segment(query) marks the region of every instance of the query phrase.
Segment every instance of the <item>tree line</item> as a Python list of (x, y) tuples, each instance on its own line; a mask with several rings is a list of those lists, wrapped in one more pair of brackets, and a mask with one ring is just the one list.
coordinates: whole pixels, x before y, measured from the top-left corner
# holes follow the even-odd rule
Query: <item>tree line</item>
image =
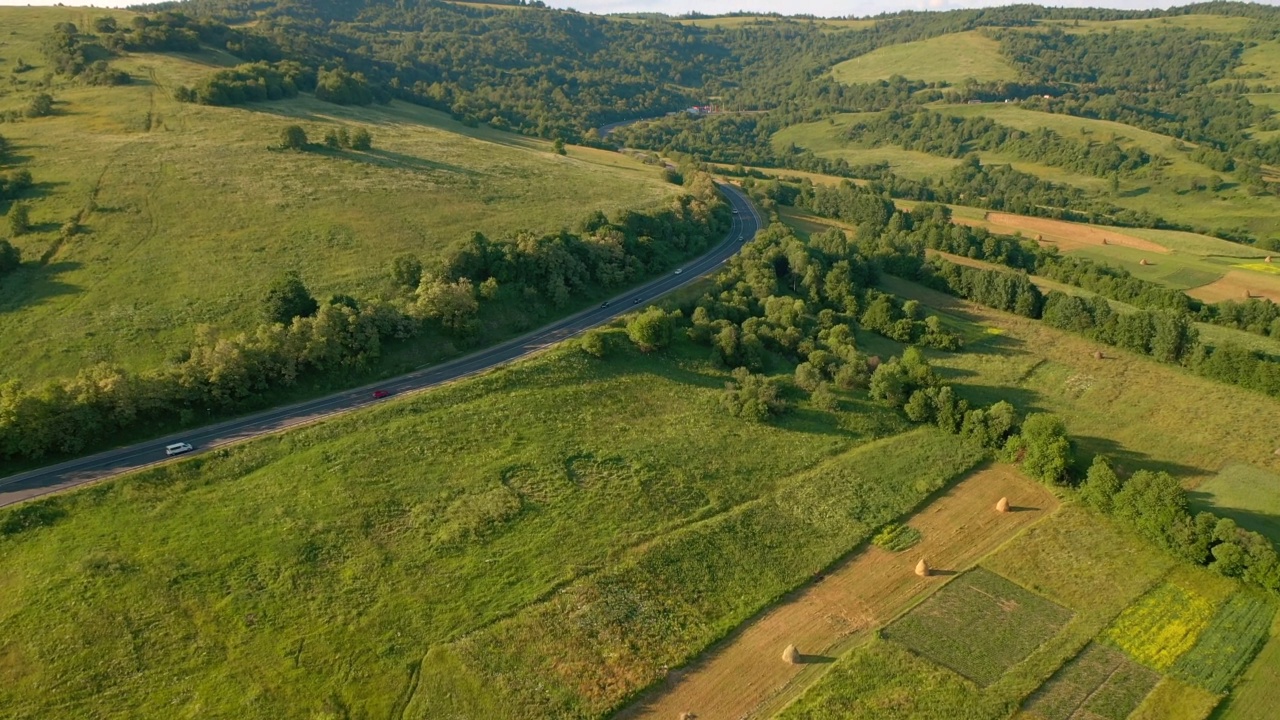
[(264, 289), (260, 304), (262, 322), (251, 330), (233, 334), (202, 325), (182, 359), (146, 372), (131, 372), (102, 363), (69, 378), (27, 387), (15, 379), (0, 385), (0, 459), (32, 459), (79, 452), (125, 434), (194, 423), (218, 415), (262, 406), (273, 392), (329, 377), (343, 380), (370, 369), (387, 345), (413, 338), (466, 345), (483, 339), (513, 313), (560, 313), (573, 302), (612, 291), (702, 251), (730, 225), (729, 209), (705, 175), (690, 171), (687, 192), (662, 209), (650, 213), (624, 212), (611, 221), (598, 212), (586, 220), (580, 233), (523, 234), (491, 242), (478, 233), (439, 266), (426, 266), (414, 257), (398, 258), (388, 271), (388, 283), (396, 289), (385, 298), (361, 299), (341, 294), (317, 300), (298, 275), (286, 273)]

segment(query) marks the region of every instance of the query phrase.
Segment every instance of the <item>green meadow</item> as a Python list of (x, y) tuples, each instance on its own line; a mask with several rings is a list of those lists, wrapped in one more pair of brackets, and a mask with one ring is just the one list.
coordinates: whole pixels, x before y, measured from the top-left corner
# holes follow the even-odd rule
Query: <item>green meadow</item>
[[(132, 75), (133, 84), (106, 88), (71, 85), (55, 79), (56, 115), (0, 126), (37, 184), (31, 201), (35, 231), (15, 239), (28, 264), (0, 285), (0, 345), (16, 351), (7, 354), (3, 376), (33, 380), (70, 375), (88, 364), (107, 361), (133, 369), (151, 368), (188, 346), (197, 324), (237, 330), (255, 324), (259, 297), (278, 272), (295, 268), (318, 298), (337, 293), (373, 298), (389, 290), (389, 261), (400, 253), (415, 253), (430, 263), (477, 229), (491, 237), (574, 228), (591, 212), (654, 208), (679, 191), (650, 167), (616, 153), (570, 147), (566, 156), (555, 155), (551, 143), (497, 131), (465, 127), (440, 113), (396, 101), (387, 106), (343, 107), (306, 97), (228, 108), (181, 104), (171, 98), (172, 88), (212, 73), (226, 58), (211, 51), (195, 57), (139, 53), (112, 62)], [(0, 21), (27, 44), (0, 45), (0, 58), (20, 56), (35, 67), (21, 78), (44, 74), (41, 55), (30, 46), (59, 19), (88, 22), (87, 10), (63, 8), (2, 8)], [(372, 151), (272, 152), (285, 125), (299, 123), (316, 143), (329, 128), (368, 129), (374, 139)], [(23, 106), (29, 93), (22, 87), (0, 93), (0, 111)], [(84, 231), (65, 240), (58, 231), (64, 221), (79, 214)]]
[(1017, 71), (1000, 53), (997, 42), (976, 31), (943, 35), (925, 40), (887, 46), (837, 64), (832, 69), (832, 76), (841, 83), (856, 84), (886, 79), (898, 75), (908, 78), (957, 84), (969, 78), (981, 81), (1017, 80)]

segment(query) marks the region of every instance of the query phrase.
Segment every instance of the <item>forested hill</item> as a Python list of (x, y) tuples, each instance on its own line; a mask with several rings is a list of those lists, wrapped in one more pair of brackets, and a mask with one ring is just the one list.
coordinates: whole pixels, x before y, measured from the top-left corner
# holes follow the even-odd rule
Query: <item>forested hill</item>
[[(653, 116), (712, 100), (741, 109), (818, 113), (823, 109), (861, 109), (843, 97), (851, 91), (830, 77), (830, 66), (881, 47), (975, 29), (995, 33), (1049, 22), (1138, 20), (1195, 13), (1248, 16), (1259, 21), (1220, 48), (1222, 53), (1239, 55), (1239, 43), (1274, 37), (1280, 24), (1275, 8), (1241, 3), (1212, 3), (1160, 11), (1125, 11), (1102, 9), (1053, 9), (1030, 5), (939, 13), (908, 12), (879, 16), (868, 23), (840, 25), (809, 18), (768, 17), (721, 25), (664, 17), (595, 16), (532, 5), (456, 3), (439, 0), (321, 0), (191, 0), (139, 8), (160, 13), (155, 22), (229, 52), (246, 62), (292, 60), (314, 69), (344, 68), (370, 87), (348, 97), (366, 100), (395, 97), (448, 111), (461, 119), (535, 135), (573, 140), (593, 139), (588, 130), (612, 121)], [(1023, 51), (1012, 38), (1005, 40), (1019, 67), (1023, 94), (1039, 93), (1044, 83), (1080, 83), (1081, 73), (1062, 75), (1054, 61), (1080, 65), (1079, 48), (1055, 48), (1047, 57)], [(1175, 38), (1192, 53), (1201, 48), (1199, 36)], [(1035, 43), (1038, 32), (1020, 40)], [(1181, 78), (1196, 83), (1202, 76)]]

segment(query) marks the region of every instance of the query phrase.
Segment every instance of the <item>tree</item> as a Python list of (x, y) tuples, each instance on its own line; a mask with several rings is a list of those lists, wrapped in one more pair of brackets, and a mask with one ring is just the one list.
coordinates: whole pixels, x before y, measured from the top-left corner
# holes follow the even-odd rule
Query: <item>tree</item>
[(822, 373), (809, 362), (802, 362), (795, 368), (795, 382), (798, 387), (811, 392), (815, 390), (823, 380)]
[(603, 359), (607, 352), (607, 343), (605, 333), (598, 328), (587, 331), (582, 337), (580, 341), (580, 345), (585, 352), (594, 357), (599, 359)]
[(411, 254), (402, 254), (393, 259), (391, 267), (391, 276), (396, 285), (410, 290), (418, 288), (422, 278), (423, 267), (419, 258)]
[(815, 408), (826, 411), (834, 411), (838, 409), (838, 400), (829, 383), (822, 381), (812, 391), (810, 395), (810, 400)]
[(566, 153), (564, 140), (561, 138), (556, 138), (553, 144), (554, 152), (560, 155), (565, 155)]
[(306, 149), (309, 144), (306, 133), (302, 127), (298, 125), (290, 125), (281, 130), (281, 147), (285, 149), (296, 150), (300, 151)]
[(96, 33), (109, 34), (116, 32), (117, 26), (115, 18), (108, 16), (103, 16), (96, 18), (93, 22), (93, 27)]
[(479, 308), (472, 282), (468, 277), (452, 282), (441, 279), (424, 278), (418, 289), (417, 307), (422, 317), (440, 322), (445, 328), (455, 331), (467, 330)]
[(1071, 446), (1063, 421), (1055, 415), (1044, 413), (1037, 413), (1028, 416), (1023, 423), (1021, 435), (1023, 440), (1025, 453), (1022, 464), (1022, 470), (1032, 477), (1046, 483), (1055, 483), (1063, 480), (1070, 460)]
[(324, 144), (326, 148), (335, 150), (341, 148), (341, 145), (336, 129), (329, 129), (326, 133), (324, 139)]
[(756, 422), (763, 422), (774, 416), (786, 411), (786, 403), (781, 399), (777, 382), (762, 375), (753, 374), (745, 368), (736, 368), (732, 373), (733, 381), (726, 383), (723, 404), (732, 415)]
[(672, 334), (673, 318), (660, 308), (652, 307), (635, 317), (626, 324), (626, 331), (629, 338), (643, 352), (647, 353), (664, 348), (670, 343)]
[(1114, 499), (1121, 489), (1122, 483), (1105, 456), (1097, 455), (1093, 460), (1085, 479), (1080, 488), (1080, 499), (1088, 505), (1105, 513), (1111, 513), (1114, 508)]
[(24, 115), (29, 118), (45, 117), (52, 114), (53, 104), (53, 97), (47, 93), (39, 93), (30, 102), (24, 111)]
[(0, 277), (17, 269), (20, 265), (21, 261), (20, 251), (5, 239), (0, 238)]
[(350, 147), (355, 150), (360, 151), (369, 151), (372, 147), (372, 137), (368, 130), (364, 128), (357, 128), (350, 136)]
[(30, 231), (31, 227), (30, 214), (30, 208), (28, 204), (24, 202), (14, 202), (7, 215), (9, 225), (11, 233), (16, 236), (25, 234)]
[(297, 271), (288, 271), (274, 281), (263, 298), (262, 307), (262, 315), (267, 322), (288, 325), (294, 318), (311, 316), (317, 311), (319, 304), (306, 288)]

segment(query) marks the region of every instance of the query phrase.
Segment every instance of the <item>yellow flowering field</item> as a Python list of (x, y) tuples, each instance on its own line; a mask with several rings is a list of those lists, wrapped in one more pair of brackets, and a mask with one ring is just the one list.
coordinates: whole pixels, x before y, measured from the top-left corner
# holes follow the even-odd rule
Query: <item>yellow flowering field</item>
[(1175, 661), (1194, 646), (1199, 636), (1214, 615), (1215, 603), (1200, 594), (1171, 583), (1166, 582), (1158, 586), (1122, 612), (1105, 632), (1106, 639), (1138, 661), (1158, 670), (1168, 670)]

